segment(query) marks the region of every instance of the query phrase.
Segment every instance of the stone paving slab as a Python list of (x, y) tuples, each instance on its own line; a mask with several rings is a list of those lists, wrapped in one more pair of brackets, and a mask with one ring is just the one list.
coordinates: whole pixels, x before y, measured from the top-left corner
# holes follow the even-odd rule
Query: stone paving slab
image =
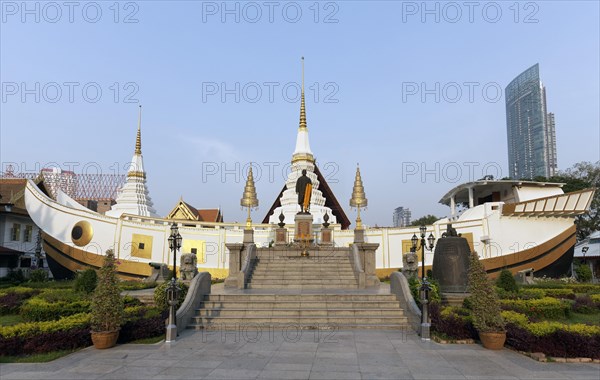
[(260, 338), (247, 339), (243, 334), (228, 333), (204, 334), (193, 331), (185, 331), (176, 343), (168, 344), (163, 342), (151, 345), (126, 344), (107, 350), (98, 350), (90, 347), (49, 363), (23, 364), (0, 364), (0, 380), (25, 379), (29, 380), (56, 379), (219, 379), (443, 379), (553, 379), (600, 380), (600, 363), (544, 363), (535, 361), (511, 350), (489, 351), (477, 344), (459, 345), (444, 345), (433, 342), (423, 342), (411, 332), (387, 330), (353, 331), (337, 331), (320, 334), (313, 331), (301, 331), (301, 335), (275, 330), (264, 332)]

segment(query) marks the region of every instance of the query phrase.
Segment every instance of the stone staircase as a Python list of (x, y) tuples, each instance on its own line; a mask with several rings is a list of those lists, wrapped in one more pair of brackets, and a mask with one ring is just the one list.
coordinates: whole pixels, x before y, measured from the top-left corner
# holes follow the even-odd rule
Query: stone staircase
[(336, 289), (349, 288), (356, 289), (358, 285), (350, 262), (347, 256), (315, 257), (314, 258), (294, 257), (258, 258), (247, 285), (247, 289), (285, 289), (289, 288), (302, 289)]
[(304, 329), (367, 329), (371, 328), (382, 329), (408, 329), (408, 321), (395, 296), (391, 294), (351, 294), (325, 293), (323, 294), (213, 294), (207, 295), (188, 327), (195, 329), (221, 329), (234, 330), (252, 328), (282, 328), (288, 326)]
[(377, 289), (359, 290), (347, 250), (338, 249), (326, 255), (316, 255), (309, 257), (302, 257), (289, 251), (282, 255), (274, 255), (270, 252), (258, 252), (246, 289), (225, 290), (219, 294), (205, 295), (188, 328), (199, 329), (219, 329), (232, 330), (262, 328), (341, 329), (409, 329), (408, 320), (394, 295), (381, 292)]

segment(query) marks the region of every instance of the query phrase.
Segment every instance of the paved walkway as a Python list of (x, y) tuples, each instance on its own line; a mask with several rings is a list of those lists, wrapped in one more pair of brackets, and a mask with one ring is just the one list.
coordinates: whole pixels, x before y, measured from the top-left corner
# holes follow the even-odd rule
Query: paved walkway
[(336, 331), (298, 330), (292, 329), (285, 331), (264, 329), (259, 336), (256, 331), (235, 332), (229, 331), (195, 332), (190, 330), (183, 333), (177, 342), (146, 345), (127, 344), (106, 350), (97, 350), (91, 347), (49, 363), (41, 364), (0, 364), (0, 379), (192, 379), (211, 378), (241, 379), (481, 379), (600, 379), (600, 365), (589, 363), (540, 363), (507, 349), (497, 352), (484, 349), (479, 345), (443, 345), (432, 342), (423, 342), (411, 332), (387, 330)]

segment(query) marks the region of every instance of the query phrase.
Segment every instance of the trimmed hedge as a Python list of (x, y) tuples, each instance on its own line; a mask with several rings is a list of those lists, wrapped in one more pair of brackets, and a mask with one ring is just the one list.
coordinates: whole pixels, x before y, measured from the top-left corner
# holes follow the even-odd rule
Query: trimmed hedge
[(545, 292), (546, 296), (551, 297), (565, 299), (575, 299), (575, 294), (572, 288), (563, 288), (561, 289), (546, 289)]
[(139, 318), (129, 320), (122, 326), (117, 343), (126, 343), (132, 341), (159, 336), (165, 333), (165, 320), (168, 314), (167, 312), (158, 313), (158, 309), (147, 309), (143, 311), (143, 315)]
[(522, 288), (519, 293), (519, 298), (524, 299), (540, 299), (545, 297), (547, 293), (544, 289), (526, 288)]
[(71, 350), (86, 347), (92, 344), (88, 327), (79, 327), (72, 329), (41, 333), (30, 337), (14, 336), (7, 338), (0, 337), (0, 355), (5, 356), (16, 356), (38, 354), (61, 350)]
[[(90, 314), (76, 314), (56, 321), (34, 322), (22, 323), (17, 325), (0, 327), (0, 356), (16, 356), (50, 352), (60, 350), (70, 350), (89, 346), (92, 344), (90, 330)], [(125, 343), (135, 340), (159, 336), (165, 333), (165, 321), (167, 313), (161, 313), (158, 309), (139, 306), (126, 309), (127, 320), (121, 328), (118, 343)]]
[(25, 338), (45, 333), (60, 331), (64, 331), (77, 328), (89, 327), (90, 318), (89, 314), (77, 314), (62, 318), (56, 321), (30, 322), (22, 323), (11, 326), (0, 326), (0, 340), (17, 336)]
[(600, 359), (600, 333), (592, 335), (585, 335), (572, 331), (567, 331), (560, 329), (547, 329), (546, 331), (553, 331), (542, 335), (535, 335), (527, 329), (509, 323), (507, 326), (507, 338), (506, 343), (510, 346), (518, 350), (528, 352), (542, 352), (548, 356), (557, 357), (587, 357), (595, 359)]
[(27, 288), (18, 288), (11, 288), (8, 292), (0, 293), (0, 315), (5, 315), (18, 313), (21, 306), (26, 300), (33, 296), (37, 295), (40, 291), (35, 289)]
[(478, 335), (477, 332), (473, 326), (471, 319), (466, 314), (469, 312), (462, 308), (441, 307), (436, 301), (429, 306), (429, 310), (431, 321), (431, 330), (453, 339), (477, 339)]
[(502, 310), (511, 310), (522, 313), (537, 319), (562, 319), (568, 316), (570, 313), (571, 306), (568, 302), (549, 297), (545, 297), (541, 299), (519, 300), (501, 300)]
[(89, 312), (91, 302), (87, 301), (63, 302), (65, 301), (53, 302), (47, 302), (46, 300), (36, 297), (28, 300), (20, 307), (20, 315), (24, 320), (29, 322), (58, 320), (62, 317)]

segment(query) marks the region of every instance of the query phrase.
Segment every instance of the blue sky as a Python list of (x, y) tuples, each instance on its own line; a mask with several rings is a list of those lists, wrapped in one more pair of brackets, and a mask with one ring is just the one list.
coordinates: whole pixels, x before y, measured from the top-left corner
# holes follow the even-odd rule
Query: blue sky
[(241, 171), (250, 161), (259, 165), (262, 175), (256, 180), (260, 206), (253, 219), (262, 219), (284, 184), (284, 174), (294, 148), (299, 112), (298, 84), (301, 79), (300, 57), (305, 56), (308, 125), (313, 152), (329, 183), (353, 221), (356, 215), (348, 206), (356, 166), (359, 162), (370, 207), (362, 216), (366, 225), (391, 225), (394, 207), (409, 206), (415, 218), (426, 214), (447, 215), (448, 209), (436, 202), (452, 187), (487, 174), (507, 176), (507, 153), (504, 88), (517, 75), (537, 62), (547, 91), (548, 110), (555, 113), (559, 169), (565, 169), (580, 161), (600, 161), (599, 3), (595, 1), (474, 2), (407, 2), (395, 1), (285, 2), (212, 2), (188, 1), (76, 2), (69, 8), (62, 3), (29, 2), (24, 10), (21, 2), (1, 1), (0, 55), (2, 91), (0, 119), (0, 159), (3, 171), (10, 162), (23, 173), (53, 162), (77, 172), (121, 172), (133, 153), (138, 103), (143, 105), (143, 151), (150, 193), (160, 214), (165, 215), (180, 197), (199, 208), (222, 207), (226, 221), (244, 221), (245, 215), (238, 204), (245, 184)]

